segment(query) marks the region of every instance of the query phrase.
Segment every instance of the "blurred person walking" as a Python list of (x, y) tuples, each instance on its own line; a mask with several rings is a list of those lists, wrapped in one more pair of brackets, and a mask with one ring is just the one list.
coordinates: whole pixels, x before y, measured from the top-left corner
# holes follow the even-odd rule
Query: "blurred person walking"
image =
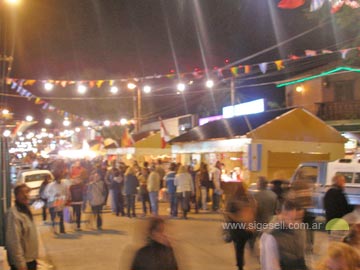
[(159, 174), (156, 169), (156, 167), (152, 166), (150, 169), (150, 173), (147, 180), (147, 186), (149, 193), (150, 200), (151, 206), (152, 214), (156, 216), (158, 215), (158, 199), (161, 181), (160, 175)]
[(149, 220), (148, 237), (148, 243), (143, 247), (139, 249), (136, 253), (132, 263), (131, 270), (178, 270), (178, 265), (172, 248), (170, 243), (165, 234), (165, 224), (164, 220), (158, 217), (153, 217)]
[(176, 169), (177, 167), (176, 163), (171, 163), (169, 168), (169, 172), (165, 175), (165, 181), (169, 197), (170, 209), (170, 216), (175, 217), (177, 217), (178, 213), (178, 208), (176, 192), (176, 187), (174, 183), (176, 173)]
[(53, 164), (52, 172), (54, 177), (54, 181), (47, 185), (44, 192), (47, 199), (50, 214), (54, 233), (57, 233), (55, 229), (55, 220), (57, 215), (59, 219), (59, 225), (60, 233), (65, 233), (64, 220), (63, 210), (66, 203), (68, 199), (68, 193), (67, 186), (63, 183), (65, 175), (67, 174), (67, 169), (65, 164), (63, 160), (56, 160)]
[(47, 202), (47, 198), (45, 194), (45, 190), (47, 186), (50, 182), (50, 180), (51, 180), (49, 175), (46, 175), (44, 180), (41, 185), (39, 191), (39, 195), (41, 202), (42, 200), (44, 204), (42, 208), (42, 218), (43, 222), (45, 222), (47, 218), (47, 206), (48, 208)]
[(260, 240), (260, 259), (262, 270), (306, 270), (308, 269), (305, 262), (305, 235), (303, 231), (299, 229), (297, 229), (295, 224), (299, 222), (299, 217), (295, 201), (285, 200), (281, 208), (281, 211), (274, 223), (268, 226), (269, 229), (264, 231)]
[(128, 217), (131, 217), (130, 211), (132, 211), (132, 217), (136, 217), (135, 208), (135, 200), (137, 192), (137, 187), (139, 186), (139, 182), (135, 174), (136, 173), (134, 169), (134, 167), (128, 167), (125, 173), (124, 190), (125, 195), (127, 200), (127, 213), (126, 213)]
[(221, 177), (222, 171), (221, 173), (222, 165), (220, 161), (217, 161), (212, 171), (213, 193), (213, 200), (212, 209), (213, 211), (217, 211), (220, 209), (220, 205), (221, 197), (223, 193), (223, 191), (221, 188)]
[(79, 178), (77, 178), (73, 180), (73, 184), (70, 186), (69, 191), (69, 197), (70, 205), (72, 206), (73, 210), (73, 214), (75, 217), (75, 221), (77, 226), (77, 230), (80, 230), (81, 216), (81, 212), (83, 200), (84, 195), (86, 186), (84, 185), (82, 180)]
[(326, 193), (324, 197), (324, 205), (326, 217), (326, 223), (335, 218), (340, 218), (349, 213), (353, 210), (349, 204), (345, 195), (344, 190), (346, 181), (344, 175), (335, 175), (332, 180), (332, 186)]
[(96, 220), (97, 229), (100, 230), (102, 229), (102, 209), (106, 201), (106, 194), (107, 192), (104, 181), (102, 181), (101, 177), (101, 172), (97, 170), (93, 174), (92, 178), (92, 182), (89, 183), (88, 190), (88, 197), (89, 201), (92, 211), (93, 215)]
[(326, 256), (322, 260), (315, 268), (315, 270), (360, 270), (360, 257), (358, 253), (355, 249), (348, 245), (344, 243), (338, 242), (330, 242), (327, 252)]
[(143, 212), (143, 216), (146, 216), (147, 212), (147, 203), (149, 206), (149, 210), (151, 213), (151, 207), (148, 189), (147, 186), (147, 180), (149, 175), (149, 171), (147, 167), (143, 167), (142, 166), (141, 171), (138, 176), (139, 184), (139, 192), (140, 200), (142, 204)]
[[(269, 223), (272, 219), (276, 212), (277, 204), (278, 203), (276, 194), (272, 191), (267, 189), (268, 183), (265, 177), (260, 176), (257, 182), (257, 186), (258, 192), (254, 193), (254, 198), (256, 202), (256, 214), (255, 219), (256, 223), (265, 225)], [(255, 231), (253, 238), (249, 242), (251, 248), (254, 249), (255, 246), (256, 238), (260, 236), (261, 231)]]
[(187, 220), (187, 213), (189, 212), (190, 208), (190, 198), (191, 196), (194, 192), (194, 184), (192, 178), (187, 169), (184, 165), (180, 165), (178, 169), (176, 176), (175, 174), (174, 185), (176, 186), (177, 198), (182, 208), (183, 214), (183, 218)]
[(210, 178), (207, 164), (203, 162), (201, 162), (199, 172), (198, 171), (197, 176), (199, 183), (200, 187), (201, 207), (203, 210), (207, 210), (207, 197), (209, 190), (211, 186)]
[(11, 270), (36, 270), (37, 266), (38, 250), (39, 248), (37, 231), (32, 214), (29, 207), (29, 198), (30, 188), (25, 184), (21, 184), (14, 187), (15, 205), (8, 209), (5, 218), (5, 226), (4, 230), (5, 238), (5, 247), (7, 251), (7, 257)]
[(255, 213), (256, 203), (254, 199), (246, 193), (243, 183), (239, 183), (237, 189), (233, 195), (229, 199), (226, 204), (224, 215), (226, 221), (230, 227), (230, 232), (231, 240), (233, 241), (235, 250), (237, 266), (239, 270), (243, 270), (245, 264), (244, 255), (245, 246), (246, 242), (252, 238), (253, 236), (254, 229), (249, 226), (255, 219)]

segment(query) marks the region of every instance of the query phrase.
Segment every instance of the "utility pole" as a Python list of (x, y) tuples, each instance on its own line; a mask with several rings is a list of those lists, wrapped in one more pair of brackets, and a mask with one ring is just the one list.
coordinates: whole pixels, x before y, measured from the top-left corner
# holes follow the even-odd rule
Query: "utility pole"
[(234, 106), (235, 104), (235, 81), (233, 77), (232, 76), (230, 83), (230, 92), (231, 106)]
[(139, 86), (137, 88), (137, 125), (136, 123), (137, 128), (137, 132), (139, 132), (141, 128), (142, 112), (142, 99), (141, 90)]

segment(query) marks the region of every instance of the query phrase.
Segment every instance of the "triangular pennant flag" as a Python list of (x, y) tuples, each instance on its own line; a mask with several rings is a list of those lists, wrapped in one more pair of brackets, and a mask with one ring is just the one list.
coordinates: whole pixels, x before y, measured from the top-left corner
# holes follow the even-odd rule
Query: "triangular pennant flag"
[(221, 77), (222, 79), (223, 75), (222, 69), (217, 69), (217, 75), (220, 79)]
[(38, 105), (43, 104), (45, 103), (45, 101), (39, 98), (36, 98), (37, 102), (36, 100), (35, 104), (40, 104)]
[(11, 85), (13, 83), (13, 79), (9, 78), (6, 79), (6, 84), (9, 85)]
[(294, 9), (299, 7), (305, 4), (305, 0), (282, 0), (278, 3), (278, 7), (280, 8), (287, 9)]
[(282, 60), (278, 60), (274, 62), (277, 68), (277, 70), (280, 70), (285, 68), (283, 64), (283, 61)]
[(92, 88), (96, 87), (95, 86), (95, 81), (90, 81), (89, 83), (89, 87)]
[(51, 111), (54, 111), (55, 109), (55, 107), (51, 105), (50, 104), (48, 108), (50, 112)]
[(300, 59), (300, 57), (292, 54), (290, 56), (289, 54), (289, 59), (292, 60), (296, 60)]
[(36, 81), (37, 80), (26, 80), (24, 83), (24, 85), (30, 85), (30, 86), (34, 84)]
[(16, 92), (19, 93), (21, 93), (22, 89), (23, 89), (22, 86), (19, 85), (17, 88)]
[(63, 87), (66, 87), (67, 83), (67, 81), (61, 81), (60, 85)]
[(345, 0), (345, 5), (346, 5), (352, 8), (353, 9), (355, 9), (360, 8), (360, 3), (356, 1), (352, 0)]
[(315, 50), (305, 50), (305, 55), (308, 56), (316, 56), (317, 54)]
[(343, 0), (336, 0), (332, 6), (331, 9), (331, 13), (334, 14), (341, 10), (342, 6), (343, 8), (344, 2)]
[(263, 74), (265, 74), (267, 70), (268, 63), (264, 62), (266, 63), (263, 63), (259, 64), (259, 68)]
[(244, 73), (246, 74), (250, 73), (251, 69), (251, 66), (249, 65), (245, 65), (244, 68)]
[(15, 89), (17, 87), (17, 83), (13, 82), (12, 81), (11, 88), (11, 89)]
[(175, 77), (175, 74), (167, 74), (165, 75), (167, 79), (168, 77), (170, 79)]
[(48, 108), (49, 107), (49, 103), (44, 103), (44, 106), (43, 104), (42, 109), (44, 109), (44, 110)]
[(340, 50), (342, 58), (343, 59), (345, 59), (347, 55), (347, 53), (351, 50), (349, 49), (342, 49), (344, 50)]
[(96, 83), (96, 85), (99, 89), (101, 87), (104, 82), (104, 80), (98, 80)]
[(333, 53), (333, 51), (324, 49), (323, 51), (322, 49), (322, 54), (328, 54)]
[(321, 8), (323, 5), (325, 1), (326, 0), (312, 0), (310, 7), (310, 12), (313, 12)]
[(235, 76), (238, 76), (238, 67), (231, 67), (230, 69), (231, 73)]

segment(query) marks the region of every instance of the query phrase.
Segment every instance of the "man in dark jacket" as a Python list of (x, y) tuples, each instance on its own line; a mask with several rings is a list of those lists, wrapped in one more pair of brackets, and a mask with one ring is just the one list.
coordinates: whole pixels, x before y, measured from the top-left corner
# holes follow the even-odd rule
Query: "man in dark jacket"
[(171, 270), (177, 270), (178, 268), (177, 262), (172, 248), (167, 238), (164, 233), (165, 226), (164, 220), (158, 217), (154, 217), (150, 219), (148, 237), (148, 244), (138, 250), (133, 261), (131, 269), (134, 270), (152, 270), (156, 269)]
[(344, 193), (344, 189), (346, 181), (344, 175), (335, 175), (332, 180), (333, 185), (326, 193), (324, 199), (324, 206), (326, 214), (326, 221), (328, 222), (335, 218), (341, 218), (346, 214), (352, 211), (352, 207), (348, 204), (347, 199)]

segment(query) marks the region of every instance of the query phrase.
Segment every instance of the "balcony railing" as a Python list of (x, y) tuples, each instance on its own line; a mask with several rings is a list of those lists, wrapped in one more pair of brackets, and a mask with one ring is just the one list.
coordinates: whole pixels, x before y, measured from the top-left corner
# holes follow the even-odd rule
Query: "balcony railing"
[(317, 107), (317, 116), (323, 120), (325, 121), (346, 120), (360, 119), (360, 101), (344, 101), (340, 102), (332, 102), (316, 103)]

